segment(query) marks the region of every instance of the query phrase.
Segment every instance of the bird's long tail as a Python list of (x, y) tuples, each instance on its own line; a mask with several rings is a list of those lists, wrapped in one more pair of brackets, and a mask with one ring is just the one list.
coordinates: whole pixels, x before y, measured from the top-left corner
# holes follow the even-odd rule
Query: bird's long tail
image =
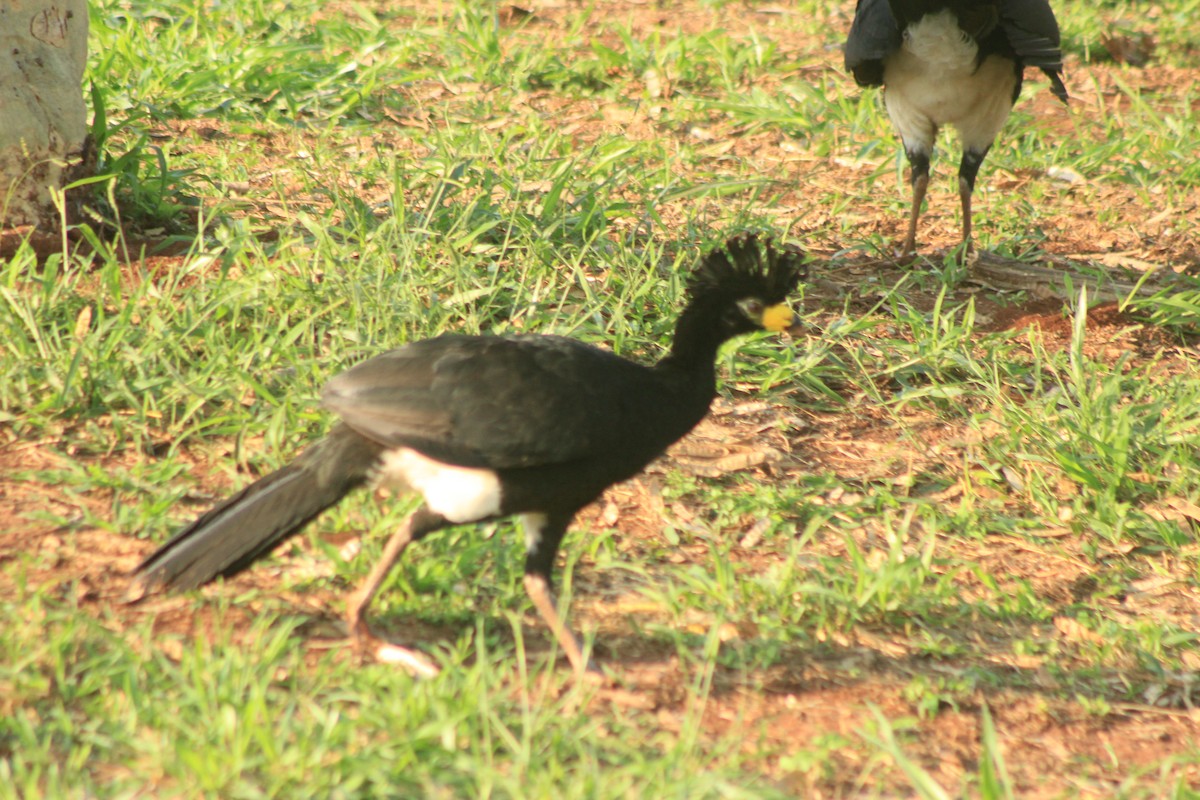
[(156, 589), (188, 590), (200, 586), (218, 577), (235, 575), (272, 550), (277, 544), (300, 531), (309, 521), (367, 480), (379, 457), (381, 447), (340, 424), (324, 439), (311, 446), (290, 464), (264, 477), (212, 508), (170, 539), (137, 567), (127, 598), (131, 602)]

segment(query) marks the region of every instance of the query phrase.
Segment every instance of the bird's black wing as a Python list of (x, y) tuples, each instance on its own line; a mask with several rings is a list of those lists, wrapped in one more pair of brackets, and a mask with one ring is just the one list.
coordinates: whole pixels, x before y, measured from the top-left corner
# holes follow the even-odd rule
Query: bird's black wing
[(1063, 68), (1060, 31), (1053, 11), (1047, 0), (1005, 0), (1000, 10), (1000, 22), (1011, 47), (1024, 65), (1040, 68), (1051, 80), (1053, 93), (1065, 103), (1069, 99), (1061, 78)]
[(902, 41), (901, 32), (886, 0), (858, 0), (855, 15), (844, 49), (845, 66), (854, 76), (857, 83), (862, 86), (880, 86), (883, 82), (883, 59), (901, 46)]
[(614, 410), (612, 382), (621, 383), (646, 369), (574, 340), (552, 336), (494, 337), (445, 336), (414, 343), (365, 361), (333, 378), (324, 389), (323, 402), (357, 432), (386, 446), (411, 446), (434, 458), (465, 466), (508, 468), (565, 463), (594, 454), (622, 423)]

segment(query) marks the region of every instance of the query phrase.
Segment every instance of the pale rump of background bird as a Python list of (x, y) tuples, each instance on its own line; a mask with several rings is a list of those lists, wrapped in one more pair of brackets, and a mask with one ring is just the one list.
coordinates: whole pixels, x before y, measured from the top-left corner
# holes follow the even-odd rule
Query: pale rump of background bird
[(579, 642), (559, 616), (551, 592), (552, 570), (559, 545), (573, 516), (614, 483), (630, 478), (703, 419), (716, 392), (715, 357), (722, 342), (753, 330), (784, 331), (793, 321), (785, 300), (802, 276), (801, 254), (743, 234), (703, 257), (690, 279), (688, 303), (678, 319), (670, 351), (653, 366), (640, 365), (573, 339), (550, 335), (490, 336), (448, 335), (416, 342), (370, 359), (333, 378), (323, 390), (323, 404), (342, 418), (340, 423), (288, 465), (254, 482), (181, 530), (137, 567), (129, 596), (132, 601), (155, 589), (187, 590), (242, 571), (359, 486), (383, 483), (412, 491), (423, 500), (386, 544), (378, 563), (347, 602), (346, 619), (355, 641), (377, 647), (376, 654), (427, 674), (437, 670), (417, 652), (380, 642), (369, 632), (364, 613), (390, 569), (410, 544), (444, 527), (519, 515), (525, 527), (525, 589), (577, 672), (589, 666)]
[(1022, 87), (1024, 67), (1039, 67), (1050, 79), (1052, 92), (1066, 104), (1058, 23), (1047, 0), (859, 0), (845, 48), (845, 65), (860, 86), (883, 86), (886, 109), (901, 139), (910, 165), (913, 196), (907, 231), (900, 249), (904, 255), (913, 255), (920, 211), (929, 181), (930, 161), (939, 129), (947, 124), (957, 129), (963, 150), (959, 171), (959, 192), (962, 209), (962, 242), (968, 251), (972, 246), (972, 195), (980, 166), (1007, 119)]

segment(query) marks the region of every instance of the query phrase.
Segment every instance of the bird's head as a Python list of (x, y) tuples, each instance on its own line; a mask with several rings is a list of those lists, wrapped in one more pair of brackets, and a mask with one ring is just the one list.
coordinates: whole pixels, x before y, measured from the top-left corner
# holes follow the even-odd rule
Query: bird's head
[(770, 240), (761, 240), (753, 234), (741, 234), (705, 255), (695, 269), (689, 283), (688, 292), (694, 307), (706, 308), (709, 314), (716, 314), (719, 332), (724, 338), (761, 329), (778, 333), (790, 327), (793, 320), (793, 313), (787, 304), (788, 295), (794, 291), (805, 273), (803, 253), (796, 247), (788, 245), (778, 246)]

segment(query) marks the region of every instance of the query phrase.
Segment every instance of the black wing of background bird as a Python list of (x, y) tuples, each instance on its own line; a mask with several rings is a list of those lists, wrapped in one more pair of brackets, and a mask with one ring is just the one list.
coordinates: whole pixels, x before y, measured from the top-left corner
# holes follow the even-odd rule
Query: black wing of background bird
[(1068, 94), (1060, 76), (1063, 69), (1060, 31), (1052, 9), (1047, 0), (1007, 0), (1001, 5), (1000, 22), (1014, 51), (1025, 65), (1039, 68), (1051, 79), (1052, 91), (1064, 104), (1068, 101)]
[(899, 28), (886, 0), (859, 0), (853, 22), (844, 49), (845, 65), (860, 86), (880, 86), (883, 81), (883, 59), (900, 47), (902, 40)]

